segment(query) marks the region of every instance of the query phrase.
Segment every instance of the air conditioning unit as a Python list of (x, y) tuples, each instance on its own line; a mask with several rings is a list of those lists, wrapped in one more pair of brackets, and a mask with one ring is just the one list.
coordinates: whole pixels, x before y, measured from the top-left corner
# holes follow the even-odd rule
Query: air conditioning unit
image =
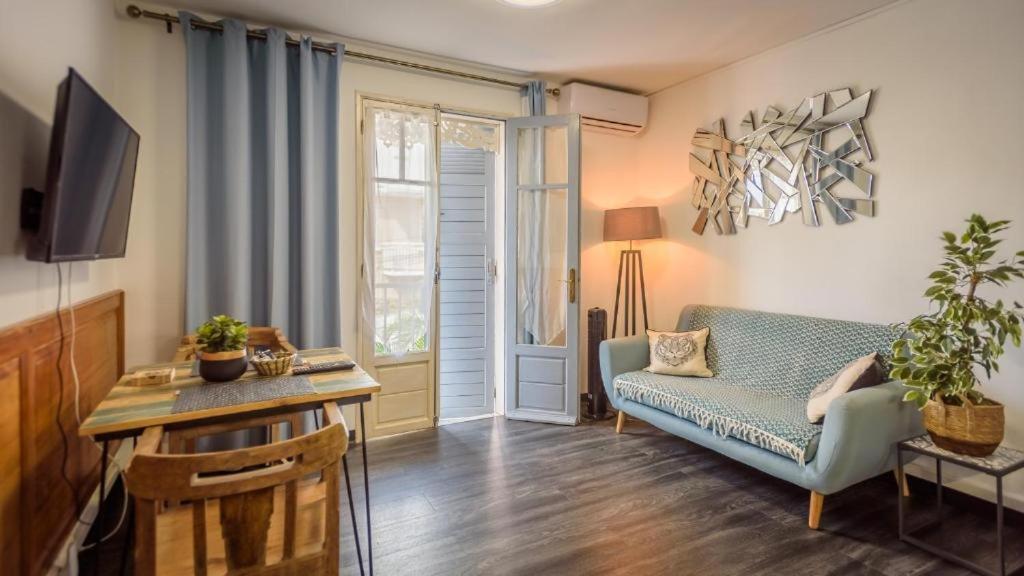
[(646, 124), (648, 112), (648, 97), (574, 82), (561, 87), (558, 99), (559, 113), (579, 113), (583, 126), (597, 131), (622, 135), (635, 135), (642, 131)]

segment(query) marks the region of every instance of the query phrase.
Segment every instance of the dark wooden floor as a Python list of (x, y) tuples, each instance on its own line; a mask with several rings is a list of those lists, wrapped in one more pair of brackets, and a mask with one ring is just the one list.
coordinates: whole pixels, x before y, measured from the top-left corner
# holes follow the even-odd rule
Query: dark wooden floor
[[(470, 422), (370, 442), (376, 574), (385, 575), (515, 574), (519, 575), (656, 574), (968, 574), (897, 540), (896, 482), (890, 473), (826, 498), (820, 532), (805, 527), (809, 493), (693, 444), (632, 420), (623, 435), (615, 435), (610, 422), (572, 428), (495, 419)], [(959, 528), (966, 535), (952, 538), (955, 543), (980, 542), (974, 552), (995, 541), (981, 536), (993, 527), (993, 518), (949, 508), (946, 525)], [(917, 514), (927, 512), (931, 493), (921, 484), (914, 499)], [(356, 574), (351, 539), (344, 539), (344, 574)], [(1019, 530), (1013, 534), (1019, 549), (1024, 542)]]
[[(506, 421), (499, 418), (464, 423), (369, 442), (376, 575), (665, 575), (802, 574), (949, 575), (968, 573), (897, 540), (896, 487), (892, 474), (886, 474), (826, 498), (821, 531), (806, 529), (808, 492), (637, 421), (630, 421), (623, 435), (616, 435), (611, 421), (570, 427)], [(947, 546), (991, 559), (993, 514), (954, 503), (946, 508)], [(103, 545), (102, 574), (132, 573), (130, 558), (122, 567), (122, 534)], [(358, 574), (347, 504), (344, 500), (342, 575)], [(914, 483), (913, 506), (919, 520), (925, 519), (933, 504), (930, 484)], [(362, 537), (362, 471), (357, 444), (350, 453)], [(1015, 544), (1014, 560), (1024, 557), (1024, 530), (1014, 526), (1007, 541)], [(94, 574), (92, 559), (83, 554), (83, 574)], [(121, 503), (110, 502), (115, 520)]]

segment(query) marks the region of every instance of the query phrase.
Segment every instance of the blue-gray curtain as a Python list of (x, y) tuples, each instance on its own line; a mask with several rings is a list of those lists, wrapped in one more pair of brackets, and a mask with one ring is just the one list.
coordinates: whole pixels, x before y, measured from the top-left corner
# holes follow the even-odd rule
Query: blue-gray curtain
[(520, 91), (525, 99), (525, 108), (524, 112), (530, 116), (541, 116), (546, 115), (546, 82), (537, 80), (527, 82)]
[(191, 332), (212, 314), (229, 314), (256, 326), (277, 326), (298, 347), (340, 346), (340, 314), (338, 202), (338, 119), (339, 73), (344, 50), (339, 44), (333, 54), (313, 50), (310, 38), (301, 38), (299, 46), (286, 46), (286, 32), (267, 28), (267, 41), (248, 38), (245, 23), (223, 19), (223, 32), (192, 28), (193, 14), (180, 12), (187, 51), (188, 135), (188, 225), (186, 310), (186, 332)]

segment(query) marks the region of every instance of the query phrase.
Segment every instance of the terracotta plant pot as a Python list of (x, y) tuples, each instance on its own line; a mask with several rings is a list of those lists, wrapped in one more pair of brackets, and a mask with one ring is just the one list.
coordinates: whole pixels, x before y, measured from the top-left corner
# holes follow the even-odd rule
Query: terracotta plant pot
[(199, 352), (199, 374), (205, 380), (211, 382), (225, 382), (237, 379), (245, 373), (248, 363), (245, 349), (221, 352)]
[(929, 400), (924, 409), (924, 425), (934, 443), (941, 448), (960, 454), (983, 457), (992, 454), (1002, 441), (1004, 434), (1004, 405), (987, 399), (981, 404), (972, 404), (967, 402), (962, 406), (952, 406), (936, 400)]

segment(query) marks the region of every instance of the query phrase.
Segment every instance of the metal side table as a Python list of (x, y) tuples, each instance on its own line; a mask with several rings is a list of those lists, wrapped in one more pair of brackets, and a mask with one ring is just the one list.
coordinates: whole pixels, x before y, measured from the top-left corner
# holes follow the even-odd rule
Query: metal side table
[[(1001, 446), (991, 455), (986, 457), (975, 457), (953, 453), (936, 446), (927, 434), (897, 443), (898, 477), (905, 482), (903, 471), (904, 453), (908, 451), (933, 458), (936, 466), (936, 517), (930, 522), (908, 529), (905, 522), (906, 506), (903, 497), (898, 498), (899, 539), (976, 572), (990, 576), (1003, 576), (1016, 573), (1024, 567), (1024, 561), (1013, 567), (1006, 566), (1004, 523), (1003, 480), (1005, 476), (1024, 468), (1024, 451)], [(994, 569), (977, 564), (914, 536), (918, 532), (942, 522), (943, 487), (942, 470), (943, 461), (986, 474), (994, 478), (996, 485), (996, 521), (997, 565)]]

